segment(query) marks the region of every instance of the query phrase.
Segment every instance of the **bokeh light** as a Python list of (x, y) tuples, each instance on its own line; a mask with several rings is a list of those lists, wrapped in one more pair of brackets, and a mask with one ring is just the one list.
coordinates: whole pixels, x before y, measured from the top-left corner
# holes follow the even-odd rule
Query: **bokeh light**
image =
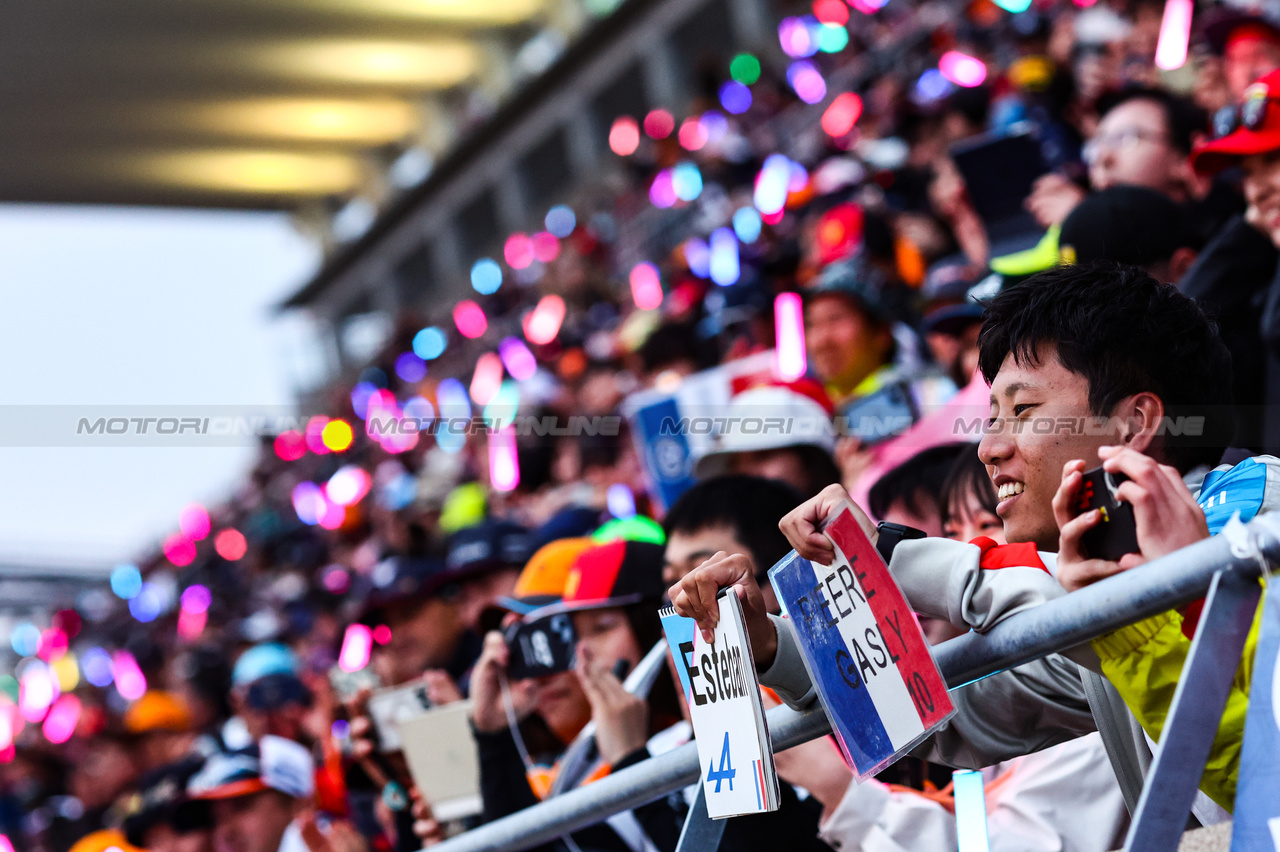
[(513, 426), (509, 425), (489, 434), (490, 482), (495, 491), (502, 492), (510, 492), (518, 486), (520, 481), (520, 474), (515, 431)]
[(328, 455), (331, 451), (323, 441), (323, 430), (329, 421), (328, 417), (321, 415), (310, 417), (304, 431), (304, 438), (308, 450), (318, 455)]
[(352, 623), (346, 629), (339, 656), (338, 663), (340, 669), (345, 672), (352, 673), (361, 670), (367, 666), (371, 655), (373, 641), (371, 629), (366, 625)]
[(803, 317), (803, 303), (799, 293), (786, 292), (778, 295), (775, 299), (774, 307), (775, 325), (775, 370), (779, 378), (785, 381), (794, 381), (804, 376), (807, 370)]
[(482, 336), (488, 328), (488, 321), (484, 312), (476, 302), (469, 300), (463, 300), (456, 305), (453, 311), (453, 318), (458, 331), (465, 337), (472, 339)]
[(495, 260), (486, 257), (476, 261), (473, 265), (470, 272), (470, 279), (473, 289), (483, 295), (491, 295), (499, 290), (503, 282), (503, 277), (501, 267)]
[(194, 541), (199, 541), (208, 536), (211, 528), (211, 522), (207, 510), (199, 504), (190, 504), (179, 513), (179, 528), (188, 538)]
[(470, 386), (470, 396), (477, 404), (482, 406), (487, 404), (497, 392), (501, 384), (504, 373), (504, 368), (501, 358), (495, 352), (485, 352), (477, 361)]
[(427, 361), (433, 360), (441, 356), (447, 347), (447, 336), (443, 330), (434, 326), (429, 326), (417, 332), (412, 343), (412, 348), (415, 354)]
[(504, 244), (503, 251), (504, 260), (514, 269), (519, 270), (529, 267), (534, 259), (531, 241), (528, 235), (522, 232), (518, 232), (509, 236)]
[(735, 80), (730, 80), (721, 85), (718, 93), (720, 103), (727, 112), (736, 115), (744, 114), (752, 107), (753, 98), (750, 88), (746, 85)]
[(847, 29), (842, 25), (833, 25), (823, 24), (817, 28), (817, 42), (819, 51), (829, 54), (839, 53), (849, 45), (849, 35)]
[(788, 82), (801, 100), (809, 104), (816, 104), (822, 101), (826, 95), (826, 84), (819, 71), (811, 61), (805, 59), (801, 59), (789, 64), (786, 74)]
[(576, 228), (576, 216), (572, 208), (566, 205), (556, 205), (549, 209), (544, 219), (544, 225), (547, 231), (558, 238), (568, 238)]
[(352, 428), (346, 421), (339, 419), (334, 419), (325, 424), (321, 432), (321, 439), (325, 447), (331, 451), (338, 453), (343, 452), (350, 448), (354, 440), (354, 433)]
[(405, 417), (417, 421), (420, 429), (428, 427), (435, 418), (435, 409), (429, 400), (421, 396), (415, 396), (404, 402), (403, 413)]
[(291, 495), (292, 503), (299, 520), (308, 525), (314, 526), (318, 523), (325, 510), (325, 499), (320, 487), (316, 483), (309, 481), (298, 482), (293, 489)]
[(521, 339), (513, 337), (508, 337), (503, 339), (499, 345), (499, 355), (508, 373), (518, 381), (526, 381), (534, 375), (537, 369), (537, 360)]
[(410, 351), (401, 353), (397, 356), (394, 367), (397, 376), (403, 381), (410, 384), (414, 384), (424, 379), (428, 372), (426, 362), (415, 353)]
[(219, 532), (214, 541), (215, 550), (219, 556), (228, 561), (236, 561), (243, 557), (247, 551), (247, 542), (244, 535), (232, 527)]
[(697, 151), (702, 149), (708, 142), (706, 129), (702, 125), (700, 117), (689, 117), (682, 122), (678, 133), (678, 141), (682, 148), (689, 151)]
[(41, 632), (36, 656), (45, 661), (51, 663), (61, 658), (68, 652), (68, 638), (63, 631), (54, 626)]
[(792, 168), (792, 162), (782, 154), (771, 154), (765, 161), (756, 179), (753, 197), (754, 206), (760, 213), (768, 215), (780, 212), (785, 206)]
[(954, 50), (945, 52), (939, 59), (938, 68), (942, 75), (953, 84), (963, 87), (972, 88), (980, 85), (986, 80), (987, 72), (985, 64), (978, 58)]
[(558, 257), (560, 252), (560, 242), (555, 235), (547, 231), (543, 231), (534, 234), (530, 239), (532, 253), (535, 260), (542, 263), (550, 263)]
[(56, 700), (60, 693), (56, 677), (46, 664), (38, 660), (31, 660), (23, 668), (20, 680), (20, 690), (19, 705), (23, 719), (31, 723), (39, 723), (44, 719), (50, 705)]
[(813, 15), (821, 24), (843, 26), (847, 24), (849, 19), (849, 6), (842, 0), (816, 0), (812, 5)]
[(110, 577), (110, 585), (113, 592), (119, 598), (127, 600), (137, 595), (141, 588), (142, 582), (142, 576), (137, 566), (130, 564), (121, 564), (114, 568)]
[(121, 649), (114, 652), (112, 656), (112, 661), (116, 688), (122, 698), (131, 701), (136, 700), (144, 695), (147, 689), (147, 681), (133, 654), (126, 650)]
[(372, 487), (372, 479), (368, 472), (357, 465), (347, 465), (340, 468), (331, 476), (326, 485), (325, 492), (328, 499), (339, 506), (348, 506), (356, 504), (366, 496)]
[(702, 174), (695, 163), (688, 161), (682, 161), (674, 166), (671, 172), (671, 184), (677, 198), (683, 201), (690, 202), (698, 198), (702, 191), (703, 185)]
[(15, 654), (21, 657), (34, 656), (39, 649), (41, 632), (35, 625), (29, 622), (23, 622), (14, 627), (10, 635), (10, 644)]
[(846, 92), (837, 96), (823, 113), (821, 120), (822, 129), (829, 135), (833, 137), (843, 136), (851, 132), (862, 113), (863, 105), (861, 98), (856, 93)]
[(72, 691), (80, 684), (80, 669), (73, 654), (65, 654), (51, 663), (51, 668), (58, 682), (61, 691), (65, 693)]
[(372, 638), (376, 644), (384, 646), (388, 644), (392, 638), (392, 633), (389, 626), (385, 624), (379, 624), (372, 629)]
[(656, 208), (665, 209), (673, 207), (679, 199), (674, 186), (672, 169), (661, 169), (654, 177), (649, 190), (650, 201)]
[(740, 276), (740, 264), (738, 242), (733, 230), (727, 227), (714, 229), (709, 239), (710, 259), (710, 279), (720, 286), (729, 286), (737, 282)]
[(131, 615), (138, 621), (142, 623), (149, 623), (155, 620), (163, 611), (164, 603), (160, 590), (152, 583), (144, 582), (139, 594), (129, 600), (128, 605)]
[(649, 262), (643, 262), (633, 267), (629, 276), (629, 282), (633, 300), (637, 308), (641, 310), (652, 310), (661, 306), (663, 299), (663, 292), (659, 272), (656, 266)]
[(707, 243), (702, 239), (695, 237), (691, 237), (682, 244), (684, 256), (690, 272), (697, 277), (706, 278), (710, 276), (710, 253)]
[(783, 51), (788, 57), (798, 58), (811, 56), (818, 50), (809, 26), (803, 19), (796, 17), (786, 17), (778, 24), (778, 38)]
[(675, 128), (675, 120), (671, 113), (664, 109), (658, 108), (649, 112), (644, 119), (644, 129), (646, 134), (654, 139), (664, 139), (671, 135)]
[(611, 515), (616, 518), (629, 518), (635, 516), (636, 508), (634, 495), (630, 488), (624, 483), (612, 483), (606, 491), (606, 505)]
[(1155, 56), (1155, 65), (1166, 72), (1178, 69), (1186, 62), (1194, 8), (1194, 0), (1167, 0), (1164, 10)]
[(761, 65), (759, 61), (754, 55), (747, 53), (741, 53), (734, 56), (730, 63), (730, 76), (735, 81), (748, 86), (752, 85), (758, 81), (761, 74)]
[(564, 299), (554, 293), (541, 298), (533, 310), (524, 319), (522, 325), (526, 340), (537, 345), (546, 345), (555, 340), (558, 334), (566, 312)]
[(274, 440), (273, 447), (276, 454), (281, 460), (289, 462), (295, 461), (303, 457), (307, 452), (305, 440), (302, 434), (294, 430), (288, 430), (279, 434)]
[(67, 742), (74, 733), (79, 722), (81, 714), (81, 701), (76, 695), (65, 694), (60, 697), (53, 704), (44, 720), (42, 731), (46, 739), (53, 744), (61, 744)]
[(636, 120), (630, 116), (619, 116), (612, 124), (608, 139), (610, 149), (618, 156), (628, 156), (634, 153), (638, 147), (640, 139), (640, 129)]
[(166, 539), (162, 547), (165, 556), (174, 566), (183, 567), (192, 563), (197, 555), (197, 549), (195, 544), (190, 538), (178, 532)]
[(739, 240), (745, 244), (752, 244), (759, 238), (762, 231), (762, 223), (759, 212), (754, 207), (744, 207), (735, 211), (732, 220), (733, 228)]
[(82, 654), (80, 662), (85, 680), (92, 685), (102, 689), (112, 684), (114, 676), (114, 669), (111, 657), (106, 651), (99, 647), (91, 647)]

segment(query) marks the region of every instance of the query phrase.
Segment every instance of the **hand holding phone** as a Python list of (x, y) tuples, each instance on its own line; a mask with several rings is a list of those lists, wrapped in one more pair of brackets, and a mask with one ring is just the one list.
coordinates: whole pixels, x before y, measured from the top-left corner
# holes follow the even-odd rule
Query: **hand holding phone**
[(1136, 523), (1132, 505), (1118, 498), (1117, 488), (1129, 478), (1122, 473), (1109, 473), (1100, 466), (1082, 473), (1083, 480), (1077, 492), (1073, 509), (1076, 516), (1095, 509), (1101, 513), (1098, 523), (1084, 532), (1081, 542), (1086, 557), (1116, 562), (1126, 554), (1139, 552)]

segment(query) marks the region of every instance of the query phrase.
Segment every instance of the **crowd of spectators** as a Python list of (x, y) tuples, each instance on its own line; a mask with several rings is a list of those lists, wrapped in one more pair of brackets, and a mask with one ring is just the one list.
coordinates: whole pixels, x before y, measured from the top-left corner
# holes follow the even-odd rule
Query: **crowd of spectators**
[[(325, 408), (297, 430), (266, 438), (245, 484), (224, 506), (184, 513), (181, 531), (114, 589), (45, 624), (0, 693), (0, 831), (16, 850), (237, 852), (415, 850), (673, 748), (693, 736), (659, 646), (658, 610), (673, 589), (684, 612), (706, 619), (692, 576), (744, 587), (768, 704), (812, 701), (764, 572), (791, 548), (820, 560), (812, 526), (839, 499), (929, 536), (891, 563), (933, 643), (1005, 618), (1005, 586), (960, 604), (943, 596), (982, 584), (990, 553), (1043, 574), (1022, 608), (1131, 566), (1086, 559), (1078, 543), (1090, 521), (1063, 508), (1086, 460), (1126, 472), (1166, 520), (1139, 523), (1140, 558), (1152, 558), (1220, 528), (1192, 499), (1204, 475), (1226, 476), (1280, 448), (1280, 307), (1280, 177), (1280, 8), (1199, 4), (1185, 64), (1157, 68), (1163, 4), (1152, 0), (1010, 3), (817, 0), (778, 26), (786, 63), (742, 55), (705, 66), (700, 96), (686, 115), (620, 116), (608, 135), (619, 168), (547, 219), (547, 231), (508, 239), (502, 262), (477, 263), (473, 298), (430, 314), (403, 315), (380, 357), (327, 392)], [(778, 754), (784, 801), (777, 813), (731, 820), (720, 848), (936, 849), (955, 844), (948, 766), (985, 768), (995, 849), (1116, 849), (1134, 790), (1102, 745), (1098, 708), (1080, 685), (1105, 676), (1144, 726), (1160, 711), (1135, 674), (1137, 652), (1114, 637), (1083, 670), (1062, 659), (966, 690), (958, 722), (874, 780), (859, 784), (827, 738)], [(398, 754), (383, 752), (368, 706), (370, 690), (415, 681), (435, 708), (468, 699), (483, 808), (459, 819), (435, 811)], [(643, 438), (629, 400), (661, 398), (710, 375), (723, 391), (724, 411), (845, 423), (847, 430), (720, 435), (707, 452), (673, 461), (694, 484), (673, 500), (654, 485), (668, 459)], [(1107, 433), (1086, 446), (1016, 438), (966, 424), (1024, 415), (1012, 383), (1049, 388), (1034, 405), (1066, 405), (1140, 424), (1134, 435)], [(677, 793), (551, 844), (572, 849), (673, 850), (691, 798)], [(500, 631), (550, 607), (570, 618), (578, 644), (572, 670), (508, 682), (511, 649)], [(1242, 696), (1235, 696), (1196, 817), (1212, 823), (1231, 808)], [(1003, 731), (970, 731), (965, 718), (1030, 704), (1029, 693), (1056, 703), (1036, 724), (1014, 718)], [(781, 300), (801, 297), (803, 366), (786, 374)], [(1180, 444), (1153, 431), (1163, 415), (1201, 417), (1206, 431)], [(466, 429), (385, 429), (385, 423), (468, 422)], [(1194, 626), (1195, 616), (1173, 614), (1151, 631)], [(734, 370), (752, 355), (765, 358), (766, 370)]]

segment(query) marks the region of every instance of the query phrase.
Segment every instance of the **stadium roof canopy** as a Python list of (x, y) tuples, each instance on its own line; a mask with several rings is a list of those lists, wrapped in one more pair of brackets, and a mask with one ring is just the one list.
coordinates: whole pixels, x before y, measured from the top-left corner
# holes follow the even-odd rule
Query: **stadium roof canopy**
[(0, 23), (0, 201), (112, 203), (299, 210), (305, 206), (376, 193), (408, 151), (424, 158), (447, 149), (462, 130), (496, 108), (517, 82), (544, 69), (585, 22), (591, 2), (556, 0), (123, 0), (113, 3), (38, 2), (3, 3)]

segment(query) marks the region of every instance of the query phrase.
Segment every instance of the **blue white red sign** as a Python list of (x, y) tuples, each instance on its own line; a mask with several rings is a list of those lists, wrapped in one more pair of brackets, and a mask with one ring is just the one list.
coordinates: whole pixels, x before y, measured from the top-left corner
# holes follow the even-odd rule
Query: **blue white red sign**
[(830, 566), (814, 564), (793, 552), (772, 568), (769, 576), (787, 617), (791, 620), (809, 673), (831, 721), (836, 737), (859, 778), (866, 778), (896, 759), (945, 721), (954, 712), (947, 690), (913, 612), (877, 552), (846, 506), (830, 519), (823, 532), (835, 545), (836, 559)]

